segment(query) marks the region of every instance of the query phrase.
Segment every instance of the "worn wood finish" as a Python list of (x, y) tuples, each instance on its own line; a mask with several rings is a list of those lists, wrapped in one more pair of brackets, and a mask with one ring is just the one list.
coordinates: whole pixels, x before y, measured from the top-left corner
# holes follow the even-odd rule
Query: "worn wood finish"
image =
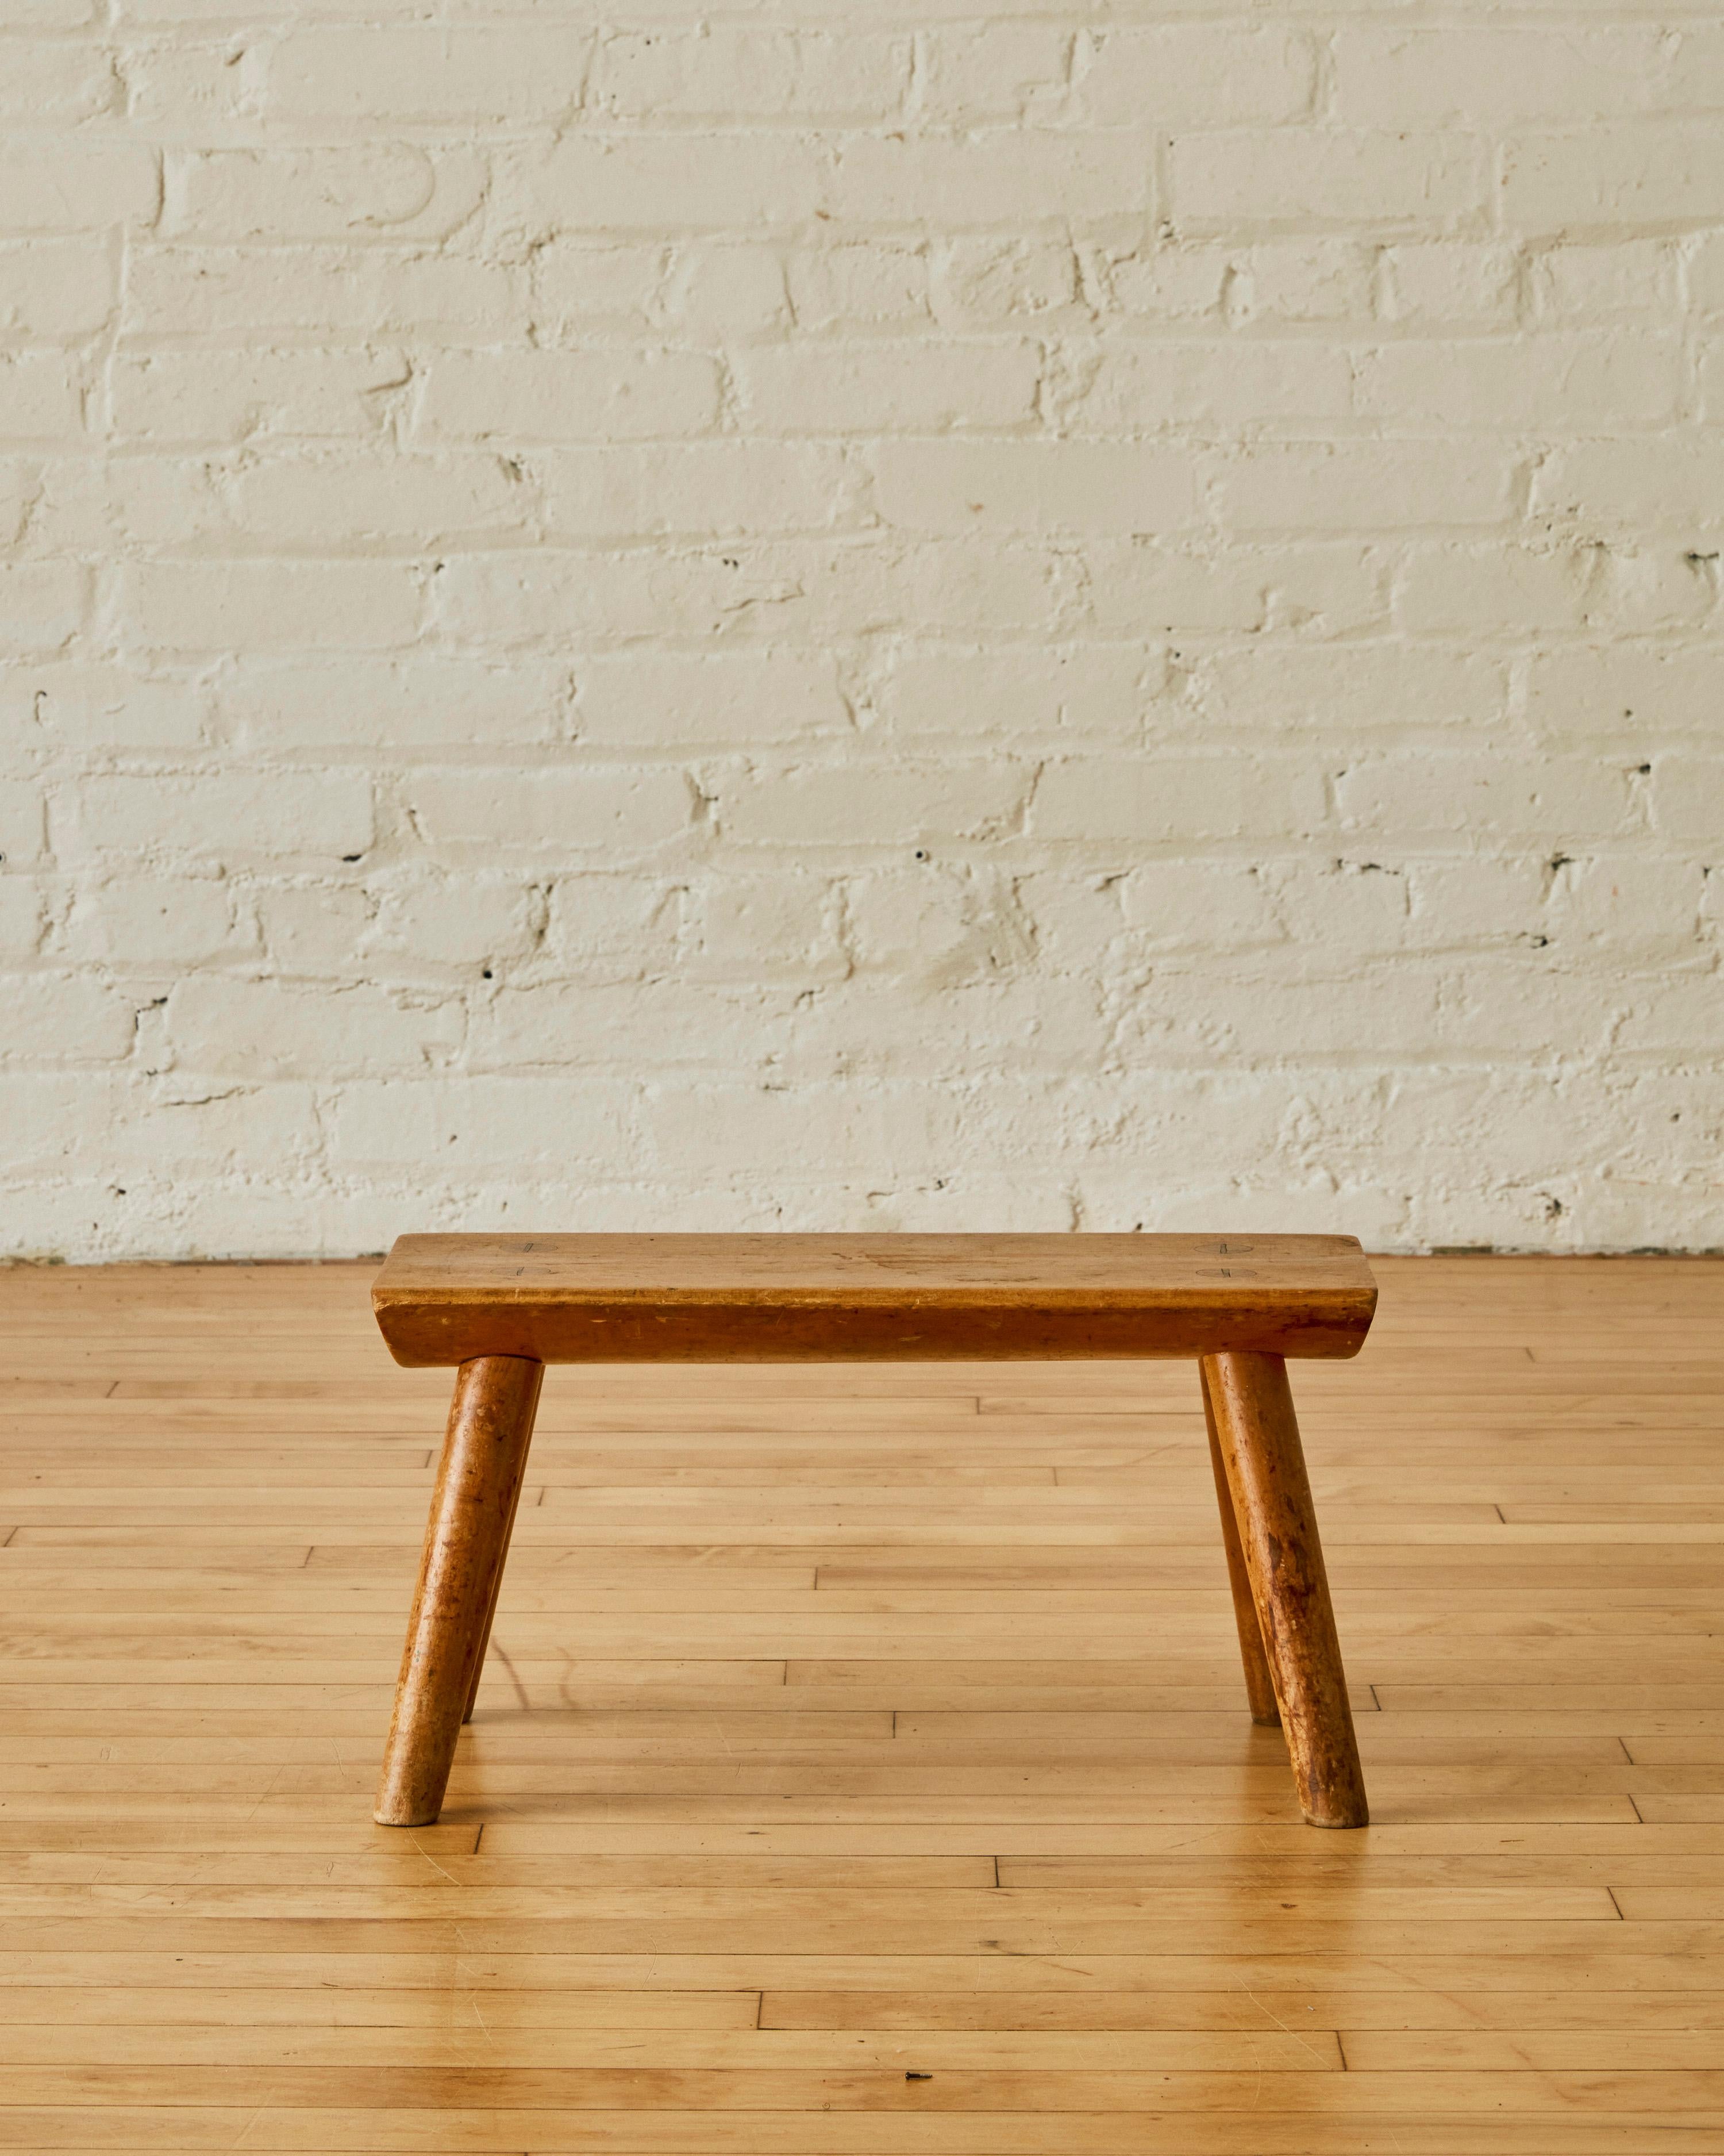
[[(414, 1366), (464, 1353), (403, 1670), (377, 1820), (408, 1826), (435, 1820), (456, 1741), (447, 1695), (457, 1667), (467, 1671), (459, 1723), (472, 1719), (519, 1496), (526, 1444), (475, 1439), (485, 1414), (463, 1400), (504, 1379), (510, 1346), (548, 1360), (681, 1360), (696, 1351), (760, 1362), (889, 1353), (895, 1342), (911, 1359), (1046, 1353), (1114, 1355), (1131, 1336), (1139, 1353), (1213, 1349), (1243, 1337), (1301, 1342), (1315, 1356), (1353, 1352), (1374, 1312), (1375, 1288), (1357, 1245), (1342, 1238), (1139, 1236), (413, 1236), (398, 1240), (373, 1289), (373, 1307), (396, 1359)], [(1224, 1380), (1239, 1389), (1253, 1369), (1264, 1375), (1262, 1414), (1229, 1406), (1232, 1448), (1255, 1457), (1244, 1468), (1224, 1469), (1208, 1359), (1200, 1363), (1204, 1409), (1251, 1715), (1260, 1724), (1277, 1721), (1276, 1685), (1290, 1703), (1290, 1747), (1306, 1817), (1325, 1826), (1364, 1824), (1363, 1789), (1348, 1722), (1343, 1748), (1333, 1706), (1346, 1692), (1281, 1355), (1229, 1355)], [(1288, 1527), (1297, 1501), (1305, 1537), (1291, 1564), (1241, 1553), (1239, 1491), (1280, 1507), (1262, 1521), (1241, 1513), (1259, 1539)]]
[(1203, 1358), (1202, 1380), (1219, 1448), (1302, 1808), (1310, 1825), (1330, 1828), (1358, 1828), (1367, 1824), (1368, 1807), (1311, 1493), (1284, 1361), (1274, 1354), (1227, 1353)]
[(1248, 1699), (1253, 1722), (1261, 1726), (1278, 1726), (1280, 1717), (1273, 1678), (1265, 1654), (1249, 1575), (1243, 1553), (1231, 1491), (1221, 1450), (1206, 1371), (1200, 1360), (1198, 1368), (1213, 1481), (1215, 1488)]
[(417, 1827), (439, 1817), (459, 1734), (477, 1686), (526, 1462), (544, 1369), (536, 1361), (495, 1355), (469, 1359), (459, 1366), (427, 1529), (374, 1814), (379, 1825)]
[(34, 2152), (652, 2152), (652, 2156), (1616, 2156), (1723, 2151), (1724, 1655), (1717, 1620), (1724, 1506), (1724, 1262), (1453, 1259), (1378, 1261), (1384, 1306), (1357, 1361), (1291, 1370), (1342, 1629), (1374, 1822), (1363, 1834), (1314, 1834), (1298, 1818), (1281, 1736), (1247, 1719), (1193, 1373), (1182, 1365), (563, 1368), (546, 1378), (490, 1666), (436, 1825), (397, 1833), (368, 1816), (453, 1373), (395, 1368), (367, 1307), (374, 1265), (0, 1270), (0, 2146)]
[[(523, 1453), (522, 1472), (517, 1472), (498, 1556), (493, 1570), (486, 1611), (476, 1653), (473, 1656), (471, 1674), (461, 1720), (464, 1726), (471, 1722), (488, 1654), (507, 1559), (525, 1481)], [(543, 1364), (538, 1366), (542, 1378)]]
[(445, 1365), (495, 1353), (554, 1363), (849, 1361), (1190, 1357), (1216, 1348), (1249, 1348), (1302, 1358), (1345, 1358), (1358, 1353), (1375, 1311), (1376, 1287), (1357, 1240), (1340, 1236), (1055, 1235), (405, 1235), (396, 1243), (374, 1285), (372, 1306), (392, 1353), (405, 1366)]

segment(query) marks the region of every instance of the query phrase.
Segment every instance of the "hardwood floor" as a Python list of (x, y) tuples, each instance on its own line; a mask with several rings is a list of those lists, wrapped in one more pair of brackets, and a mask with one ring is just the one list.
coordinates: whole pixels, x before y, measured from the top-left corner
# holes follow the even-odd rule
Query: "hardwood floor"
[(447, 1373), (395, 1369), (368, 1315), (369, 1265), (0, 1271), (6, 1654), (0, 1697), (0, 2148), (640, 2156), (1582, 2156), (1724, 2150), (1724, 1262), (1452, 1260), (1383, 1261), (1383, 1314), (1357, 1363), (1293, 1369), (1373, 1809), (1368, 1830), (1326, 1834), (1301, 1825), (1280, 1735), (1248, 1719), (1194, 1368), (1187, 1364), (550, 1371), (485, 1682), (437, 1827), (391, 1832), (368, 1816), (447, 1397)]

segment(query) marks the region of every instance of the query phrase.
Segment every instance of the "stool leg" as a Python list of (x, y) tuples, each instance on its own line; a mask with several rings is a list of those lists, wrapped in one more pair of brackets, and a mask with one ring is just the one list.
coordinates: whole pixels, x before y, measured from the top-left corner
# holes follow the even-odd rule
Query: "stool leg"
[(473, 1668), (462, 1722), (464, 1725), (471, 1722), (485, 1663), (509, 1549), (525, 1476), (518, 1477), (503, 1535), (501, 1551), (494, 1571), (485, 1620)]
[(475, 1358), (459, 1367), (430, 1513), (374, 1816), (383, 1825), (428, 1825), (438, 1818), (494, 1599), (524, 1470), (542, 1376), (542, 1364), (524, 1358)]
[(1279, 1726), (1280, 1719), (1272, 1676), (1266, 1657), (1217, 1432), (1208, 1380), (1198, 1364), (1209, 1450), (1251, 1720), (1260, 1726)]
[(1346, 1829), (1367, 1824), (1368, 1810), (1312, 1501), (1284, 1361), (1280, 1356), (1239, 1351), (1203, 1358), (1203, 1374), (1265, 1647), (1270, 1666), (1301, 1803), (1308, 1824)]

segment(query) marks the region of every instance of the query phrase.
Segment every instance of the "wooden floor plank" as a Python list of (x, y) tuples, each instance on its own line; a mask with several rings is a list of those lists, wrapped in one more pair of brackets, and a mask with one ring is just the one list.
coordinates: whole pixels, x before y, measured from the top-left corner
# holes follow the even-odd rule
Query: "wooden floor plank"
[[(898, 2066), (822, 2069), (425, 2066), (416, 2062), (401, 2066), (272, 2066), (268, 2078), (271, 2107), (278, 2110), (348, 2109), (400, 2114), (409, 2107), (566, 2112), (630, 2113), (638, 2118), (720, 2113), (1054, 2114), (1068, 2121), (1086, 2114), (1208, 2114), (1245, 2108), (1239, 2071), (1032, 2069), (951, 2068), (920, 2077)], [(1317, 2071), (1285, 2069), (1270, 2075), (1275, 2109), (1323, 2118), (1367, 2115), (1428, 2118), (1484, 2113), (1693, 2113), (1724, 2123), (1724, 2069)], [(7, 2095), (15, 2107), (172, 2106), (190, 2110), (240, 2104), (257, 2086), (253, 2067), (174, 2063), (103, 2066), (9, 2066)]]
[(1262, 2102), (1234, 2113), (976, 2113), (883, 2114), (839, 2107), (810, 2117), (791, 2112), (565, 2113), (461, 2108), (327, 2111), (253, 2102), (218, 2107), (139, 2107), (0, 2109), (0, 2146), (37, 2151), (139, 2149), (191, 2156), (242, 2148), (310, 2156), (1179, 2156), (1198, 2147), (1213, 2156), (1642, 2156), (1679, 2133), (1685, 2156), (1724, 2156), (1724, 2122), (1690, 2111), (1625, 2113), (1589, 2118), (1572, 2104), (1566, 2115), (1506, 2118), (1485, 2112), (1418, 2120), (1398, 2112), (1342, 2118), (1282, 2112)]
[[(1342, 2073), (1342, 2045), (1333, 2030), (957, 2031), (761, 2029), (753, 2019), (729, 2027), (557, 2027), (538, 2020), (511, 2028), (483, 2010), (429, 2027), (385, 2023), (288, 2027), (177, 2021), (163, 2026), (136, 2022), (0, 2027), (0, 2066), (217, 2068), (225, 2066), (444, 2070), (458, 2067), (593, 2076), (618, 2071), (745, 2076), (909, 2067), (951, 2073), (1007, 2071), (1053, 2076), (1079, 2071), (1143, 2074)], [(1660, 2069), (1688, 2071), (1714, 2064), (1717, 2038), (1701, 2031), (1647, 2041)], [(1476, 2061), (1463, 2044), (1455, 2064), (1493, 2069), (1518, 2037), (1479, 2043)], [(1582, 2063), (1577, 2046), (1557, 2042), (1550, 2065)]]

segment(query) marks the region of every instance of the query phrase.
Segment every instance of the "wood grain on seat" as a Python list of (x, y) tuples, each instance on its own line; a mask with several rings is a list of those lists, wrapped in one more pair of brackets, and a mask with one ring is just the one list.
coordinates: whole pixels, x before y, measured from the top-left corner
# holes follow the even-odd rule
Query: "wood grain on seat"
[(1301, 1358), (1349, 1358), (1362, 1347), (1376, 1306), (1376, 1286), (1357, 1241), (1334, 1235), (546, 1235), (408, 1236), (397, 1240), (372, 1290), (377, 1319), (395, 1360), (406, 1366), (454, 1365), (480, 1355), (525, 1357), (548, 1363), (733, 1362), (1183, 1357), (1239, 1350)]

